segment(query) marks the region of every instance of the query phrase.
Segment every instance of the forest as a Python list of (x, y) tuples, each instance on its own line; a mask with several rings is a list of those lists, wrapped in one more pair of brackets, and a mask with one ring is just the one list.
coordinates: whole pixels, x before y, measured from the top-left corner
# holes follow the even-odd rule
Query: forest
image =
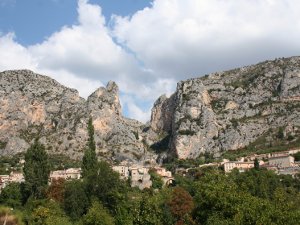
[(89, 121), (89, 138), (81, 166), (82, 170), (82, 180), (68, 180), (58, 179), (49, 184), (49, 176), (50, 170), (49, 157), (46, 152), (45, 147), (36, 140), (25, 154), (25, 164), (23, 170), (25, 183), (11, 183), (2, 190), (0, 197), (0, 222), (9, 224), (52, 225), (163, 225), (182, 225), (205, 224), (209, 225), (236, 224), (279, 224), (286, 225), (299, 224), (300, 218), (300, 176), (279, 175), (258, 166), (241, 174), (237, 169), (226, 175), (221, 168), (206, 167), (190, 170), (185, 176), (175, 175), (175, 183), (171, 186), (163, 186), (158, 176), (154, 176), (152, 188), (142, 190), (130, 187), (130, 181), (121, 179), (118, 173), (114, 172), (107, 162), (99, 161), (96, 156), (93, 135), (94, 129)]

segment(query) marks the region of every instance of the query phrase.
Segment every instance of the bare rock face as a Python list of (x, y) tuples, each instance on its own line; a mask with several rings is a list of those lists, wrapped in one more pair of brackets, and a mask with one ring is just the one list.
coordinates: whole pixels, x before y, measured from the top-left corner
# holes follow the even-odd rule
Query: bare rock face
[[(300, 124), (300, 57), (293, 57), (286, 59), (279, 59), (272, 61), (268, 61), (255, 65), (241, 68), (225, 72), (215, 73), (199, 78), (192, 79), (178, 83), (176, 92), (170, 99), (163, 97), (158, 100), (152, 112), (152, 116), (151, 127), (158, 132), (163, 131), (168, 131), (171, 136), (169, 144), (172, 153), (175, 153), (180, 159), (194, 158), (205, 152), (209, 152), (218, 155), (223, 151), (234, 150), (245, 147), (262, 136), (268, 136), (271, 130), (278, 130), (279, 127), (292, 127), (291, 130), (299, 130)], [(165, 112), (174, 112), (169, 114)]]
[(105, 88), (100, 88), (94, 92), (91, 96), (88, 97), (87, 104), (88, 113), (92, 118), (95, 131), (95, 139), (97, 147), (100, 151), (100, 155), (106, 158), (114, 158), (120, 161), (127, 159), (137, 160), (139, 161), (145, 159), (147, 152), (140, 136), (142, 132), (141, 127), (142, 129), (143, 124), (137, 121), (128, 119), (122, 116), (121, 107), (118, 94), (119, 92), (118, 86), (113, 82), (109, 82)]
[(158, 132), (164, 131), (165, 132), (170, 132), (172, 128), (172, 122), (175, 106), (174, 102), (175, 98), (175, 96), (174, 95), (169, 98), (166, 97), (166, 95), (162, 95), (154, 104), (151, 115), (151, 122), (150, 126), (153, 131)]
[(37, 137), (44, 144), (49, 153), (54, 154), (64, 154), (74, 158), (81, 158), (83, 154), (88, 136), (87, 133), (87, 120), (92, 117), (95, 130), (95, 139), (97, 147), (98, 156), (111, 160), (120, 160), (127, 159), (135, 161), (144, 159), (147, 155), (142, 139), (139, 134), (142, 133), (142, 124), (136, 121), (127, 119), (122, 116), (121, 107), (119, 100), (118, 86), (112, 81), (107, 84), (106, 88), (102, 87), (98, 89), (86, 100), (80, 97), (76, 90), (65, 87), (49, 77), (39, 75), (27, 70), (18, 70), (14, 71), (7, 71), (0, 73), (0, 155), (13, 155), (17, 153), (26, 151), (32, 141)]
[(1, 154), (12, 154), (25, 151), (34, 138), (39, 137), (43, 139), (49, 151), (57, 153), (64, 153), (76, 158), (77, 156), (81, 155), (87, 138), (85, 105), (85, 100), (81, 98), (76, 90), (64, 87), (54, 80), (48, 77), (36, 74), (27, 70), (20, 70), (18, 71), (7, 71), (0, 73), (0, 139), (2, 143), (7, 143), (1, 151)]
[(162, 96), (156, 101), (152, 110), (151, 122), (145, 124), (123, 117), (118, 92), (118, 86), (113, 82), (109, 82), (106, 87), (99, 88), (85, 100), (79, 96), (77, 91), (63, 86), (51, 78), (33, 73), (27, 70), (7, 71), (0, 73), (0, 155), (13, 155), (26, 150), (35, 138), (39, 138), (50, 154), (64, 154), (74, 158), (82, 158), (88, 137), (87, 132), (87, 121), (91, 116), (95, 130), (95, 138), (98, 156), (111, 161), (121, 161), (127, 159), (133, 161), (143, 161), (162, 160), (169, 155), (174, 155), (181, 159), (194, 158), (205, 152), (213, 153), (216, 157), (224, 151), (240, 149), (256, 141), (262, 137), (266, 140), (272, 140), (272, 135), (280, 129), (284, 136), (291, 136), (291, 140), (300, 141), (300, 56), (286, 59), (279, 59), (229, 71), (210, 74), (203, 77), (179, 82), (175, 93), (169, 97)]

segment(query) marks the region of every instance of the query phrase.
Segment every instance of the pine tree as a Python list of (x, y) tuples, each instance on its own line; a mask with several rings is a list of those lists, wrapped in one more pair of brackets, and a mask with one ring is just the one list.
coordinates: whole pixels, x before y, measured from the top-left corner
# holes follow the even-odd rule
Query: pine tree
[(88, 134), (89, 136), (87, 145), (87, 149), (86, 149), (83, 157), (82, 166), (82, 175), (83, 177), (87, 177), (88, 175), (93, 173), (96, 168), (97, 162), (95, 141), (94, 140), (94, 128), (92, 123), (92, 119), (90, 118), (88, 122)]
[(259, 166), (259, 162), (257, 158), (255, 158), (254, 163), (254, 168), (257, 170), (259, 170), (260, 164)]
[(27, 151), (25, 155), (24, 174), (25, 181), (24, 188), (25, 188), (24, 192), (26, 192), (27, 196), (31, 196), (36, 199), (39, 198), (43, 198), (45, 194), (45, 190), (48, 184), (49, 177), (50, 173), (50, 168), (48, 160), (48, 156), (45, 150), (45, 147), (36, 140)]

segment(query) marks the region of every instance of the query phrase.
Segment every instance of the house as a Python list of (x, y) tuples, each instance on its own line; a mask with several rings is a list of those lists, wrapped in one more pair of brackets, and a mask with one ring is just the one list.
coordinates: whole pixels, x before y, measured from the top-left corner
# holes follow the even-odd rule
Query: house
[(285, 155), (281, 155), (283, 156), (278, 156), (269, 158), (269, 164), (270, 166), (274, 166), (280, 168), (290, 167), (294, 166), (294, 158), (293, 156)]
[(51, 182), (56, 179), (57, 179), (61, 178), (66, 180), (73, 179), (80, 179), (81, 177), (81, 168), (68, 168), (70, 169), (63, 170), (51, 171), (49, 179), (50, 181)]
[(21, 183), (25, 181), (23, 174), (24, 173), (12, 171), (10, 174), (11, 175), (0, 175), (0, 191), (8, 185), (8, 184), (13, 183)]
[(231, 162), (225, 162), (224, 165), (224, 169), (225, 173), (229, 173), (230, 172), (234, 169), (236, 168), (241, 172), (243, 172), (252, 168), (254, 168), (254, 163), (253, 161), (247, 162), (233, 161), (229, 161)]
[(128, 178), (130, 174), (129, 173), (129, 167), (127, 166), (121, 165), (117, 165), (119, 166), (113, 166), (112, 168), (114, 171), (119, 173), (121, 177), (121, 178), (126, 179)]
[(162, 180), (164, 183), (164, 185), (169, 185), (173, 183), (174, 181), (174, 177), (173, 179), (172, 173), (171, 171), (167, 171), (166, 168), (160, 167), (154, 167), (154, 169), (158, 175), (162, 178)]
[(149, 168), (141, 167), (130, 167), (130, 168), (131, 186), (134, 187), (138, 187), (139, 189), (150, 188), (152, 185), (151, 177), (149, 173)]
[(24, 176), (22, 172), (18, 172), (12, 171), (9, 176), (9, 183), (10, 183), (14, 182), (19, 183), (25, 182), (25, 180)]
[(269, 158), (282, 157), (290, 156), (289, 155), (289, 151), (284, 151), (280, 152), (277, 152), (269, 153)]
[(150, 188), (152, 185), (151, 177), (149, 173), (149, 168), (137, 165), (131, 166), (120, 165), (116, 166), (113, 166), (112, 169), (120, 174), (121, 178), (124, 179), (131, 179), (131, 186), (133, 187), (137, 187), (142, 190), (142, 189), (146, 188)]
[(282, 168), (278, 169), (278, 174), (283, 175), (290, 175), (294, 176), (300, 172), (300, 167), (284, 167), (286, 168)]

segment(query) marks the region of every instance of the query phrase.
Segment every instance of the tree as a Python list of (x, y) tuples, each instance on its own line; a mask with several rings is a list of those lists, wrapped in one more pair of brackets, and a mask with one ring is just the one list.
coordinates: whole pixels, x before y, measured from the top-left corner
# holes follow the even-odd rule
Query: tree
[(86, 195), (84, 183), (82, 181), (78, 180), (69, 181), (66, 185), (64, 196), (64, 207), (65, 211), (69, 217), (73, 220), (78, 220), (86, 211), (88, 207), (88, 199)]
[(133, 223), (134, 217), (137, 215), (133, 215), (133, 211), (129, 202), (125, 202), (127, 203), (119, 203), (115, 210), (114, 216), (115, 222), (116, 225), (122, 225), (124, 224), (129, 225), (133, 225)]
[(87, 145), (87, 149), (86, 149), (83, 157), (82, 166), (82, 176), (85, 177), (94, 172), (95, 172), (95, 168), (97, 163), (96, 150), (96, 148), (94, 138), (94, 128), (92, 122), (92, 118), (90, 118), (88, 122), (88, 136), (89, 136)]
[(101, 161), (96, 164), (96, 170), (92, 173), (86, 178), (86, 186), (87, 192), (89, 197), (96, 197), (107, 207), (111, 209), (120, 201), (124, 198), (126, 188), (124, 183), (120, 179), (120, 177), (118, 173), (112, 170), (112, 169), (108, 163), (103, 161)]
[(257, 158), (255, 158), (254, 163), (254, 168), (257, 170), (259, 170), (260, 164), (259, 166), (259, 162)]
[(60, 207), (56, 202), (52, 201), (46, 201), (44, 205), (40, 205), (34, 209), (33, 210), (30, 216), (28, 223), (32, 225), (71, 225), (71, 223), (68, 218)]
[(133, 224), (138, 225), (162, 225), (163, 223), (163, 211), (161, 205), (162, 205), (161, 200), (159, 195), (154, 195), (150, 192), (148, 195), (146, 191), (143, 195), (142, 199), (138, 201), (134, 211), (134, 219)]
[(3, 189), (2, 189), (0, 197), (0, 204), (12, 207), (13, 208), (17, 208), (21, 206), (22, 204), (22, 197), (19, 183), (12, 183), (8, 185)]
[(279, 127), (277, 135), (278, 140), (279, 139), (284, 139), (285, 134), (284, 133), (284, 128), (283, 127)]
[(152, 187), (155, 189), (160, 189), (162, 188), (164, 183), (163, 182), (163, 181), (160, 176), (159, 176), (155, 170), (150, 170), (149, 173), (151, 177), (152, 183)]
[(112, 216), (109, 213), (103, 206), (103, 205), (98, 202), (99, 201), (94, 201), (92, 204), (91, 208), (90, 208), (85, 216), (84, 216), (82, 220), (84, 225), (114, 225), (114, 220)]
[(45, 190), (47, 186), (50, 172), (50, 167), (48, 161), (48, 156), (45, 150), (45, 147), (36, 140), (34, 142), (25, 154), (25, 158), (24, 171), (25, 182), (23, 192), (28, 198), (31, 194), (35, 199), (42, 198), (45, 196)]
[(63, 203), (64, 199), (65, 185), (65, 180), (62, 178), (58, 178), (60, 179), (54, 179), (49, 187), (47, 191), (47, 197), (50, 199), (52, 199), (60, 203)]
[(297, 152), (297, 153), (293, 155), (295, 159), (295, 161), (300, 161), (300, 152)]
[(184, 224), (184, 222), (191, 223), (192, 223), (192, 220), (190, 215), (192, 212), (194, 208), (194, 204), (192, 196), (184, 189), (180, 187), (175, 187), (173, 190), (172, 196), (169, 202), (168, 201), (168, 205), (172, 214), (177, 221), (176, 225), (177, 224)]
[[(299, 212), (296, 211), (299, 206), (299, 202), (293, 193), (293, 199), (283, 193), (286, 191), (278, 192), (276, 197), (276, 191), (272, 189), (278, 185), (274, 179), (279, 179), (276, 174), (262, 170), (250, 170), (244, 173), (229, 174), (229, 176), (222, 174), (207, 174), (194, 183), (194, 188), (195, 194), (194, 198), (196, 206), (194, 213), (196, 221), (200, 224), (273, 224), (298, 224), (299, 218)], [(279, 203), (276, 204), (277, 197)]]

